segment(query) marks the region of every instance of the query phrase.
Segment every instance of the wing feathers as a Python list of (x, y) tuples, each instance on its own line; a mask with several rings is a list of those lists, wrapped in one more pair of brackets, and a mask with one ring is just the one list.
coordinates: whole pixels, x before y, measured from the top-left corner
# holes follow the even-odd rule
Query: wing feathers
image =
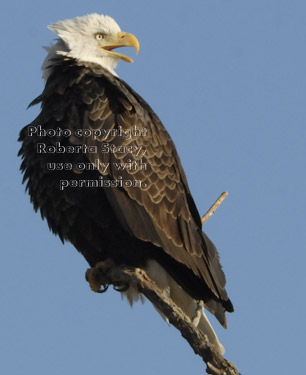
[[(69, 82), (71, 99), (71, 106), (66, 105), (64, 100), (55, 102), (64, 108), (51, 108), (49, 117), (56, 113), (65, 116), (67, 107), (71, 110), (67, 118), (68, 128), (74, 130), (81, 125), (83, 129), (100, 130), (100, 137), (70, 137), (70, 143), (75, 144), (85, 143), (89, 146), (97, 146), (97, 153), (87, 153), (88, 160), (94, 164), (99, 160), (100, 166), (100, 173), (111, 180), (129, 181), (133, 183), (140, 181), (141, 185), (136, 187), (123, 184), (120, 188), (104, 189), (107, 197), (120, 223), (132, 236), (160, 247), (175, 260), (188, 268), (207, 285), (213, 295), (223, 303), (211, 303), (210, 309), (216, 314), (219, 320), (224, 322), (224, 307), (228, 300), (225, 290), (225, 280), (215, 247), (202, 232), (200, 218), (190, 193), (185, 175), (174, 145), (169, 135), (156, 115), (144, 100), (140, 97), (125, 83), (96, 65), (89, 64), (79, 67), (69, 80), (64, 78), (62, 82), (57, 81), (49, 85), (47, 90), (54, 90), (66, 99), (67, 82)], [(115, 148), (108, 152), (103, 152), (103, 147), (107, 144)], [(106, 170), (101, 167), (102, 163), (110, 165)], [(44, 114), (48, 121), (48, 113)], [(123, 134), (119, 135), (120, 129)]]

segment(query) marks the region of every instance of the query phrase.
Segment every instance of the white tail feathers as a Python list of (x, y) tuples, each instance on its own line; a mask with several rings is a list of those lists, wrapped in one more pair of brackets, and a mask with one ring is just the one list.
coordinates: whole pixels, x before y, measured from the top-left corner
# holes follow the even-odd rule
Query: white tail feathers
[[(185, 314), (189, 317), (196, 327), (202, 331), (207, 336), (209, 341), (221, 355), (225, 352), (224, 348), (220, 342), (209, 321), (203, 309), (203, 304), (196, 301), (181, 288), (177, 283), (156, 261), (150, 260), (147, 265), (146, 271), (149, 277), (154, 281), (167, 297), (171, 298), (176, 305), (182, 309)], [(157, 308), (157, 310), (167, 322), (167, 320)]]

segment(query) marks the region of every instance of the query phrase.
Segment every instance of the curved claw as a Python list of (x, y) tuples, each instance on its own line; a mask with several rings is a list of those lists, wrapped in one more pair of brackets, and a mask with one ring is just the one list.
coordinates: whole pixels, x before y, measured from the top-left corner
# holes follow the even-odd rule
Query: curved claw
[(102, 285), (103, 287), (103, 289), (100, 289), (96, 292), (99, 293), (105, 293), (108, 289), (109, 285), (107, 283), (106, 285)]
[(117, 286), (119, 287), (114, 286), (113, 288), (115, 291), (122, 292), (126, 292), (128, 290), (129, 286), (129, 284), (127, 283), (122, 286)]

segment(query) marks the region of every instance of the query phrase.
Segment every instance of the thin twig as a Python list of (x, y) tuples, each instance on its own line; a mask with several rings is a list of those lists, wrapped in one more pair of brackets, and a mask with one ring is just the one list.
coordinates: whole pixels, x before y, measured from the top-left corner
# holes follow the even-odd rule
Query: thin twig
[(215, 202), (206, 213), (205, 213), (201, 219), (202, 225), (204, 225), (209, 218), (213, 215), (216, 210), (221, 204), (226, 197), (228, 196), (228, 192), (223, 192)]

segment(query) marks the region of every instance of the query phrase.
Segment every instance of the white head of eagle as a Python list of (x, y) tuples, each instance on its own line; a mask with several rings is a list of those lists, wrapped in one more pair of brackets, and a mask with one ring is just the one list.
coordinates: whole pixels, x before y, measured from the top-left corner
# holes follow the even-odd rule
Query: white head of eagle
[(81, 61), (95, 63), (110, 71), (113, 75), (117, 75), (114, 70), (117, 65), (119, 59), (128, 62), (134, 62), (131, 58), (113, 50), (122, 47), (134, 47), (137, 55), (139, 48), (139, 43), (136, 37), (130, 33), (122, 32), (119, 26), (114, 19), (108, 16), (94, 13), (82, 17), (78, 17), (57, 22), (48, 26), (49, 29), (56, 33), (59, 37), (54, 45), (50, 47), (46, 47), (48, 54), (42, 66), (44, 73), (43, 77), (47, 79), (50, 73), (49, 68), (51, 60), (59, 55), (63, 55)]

